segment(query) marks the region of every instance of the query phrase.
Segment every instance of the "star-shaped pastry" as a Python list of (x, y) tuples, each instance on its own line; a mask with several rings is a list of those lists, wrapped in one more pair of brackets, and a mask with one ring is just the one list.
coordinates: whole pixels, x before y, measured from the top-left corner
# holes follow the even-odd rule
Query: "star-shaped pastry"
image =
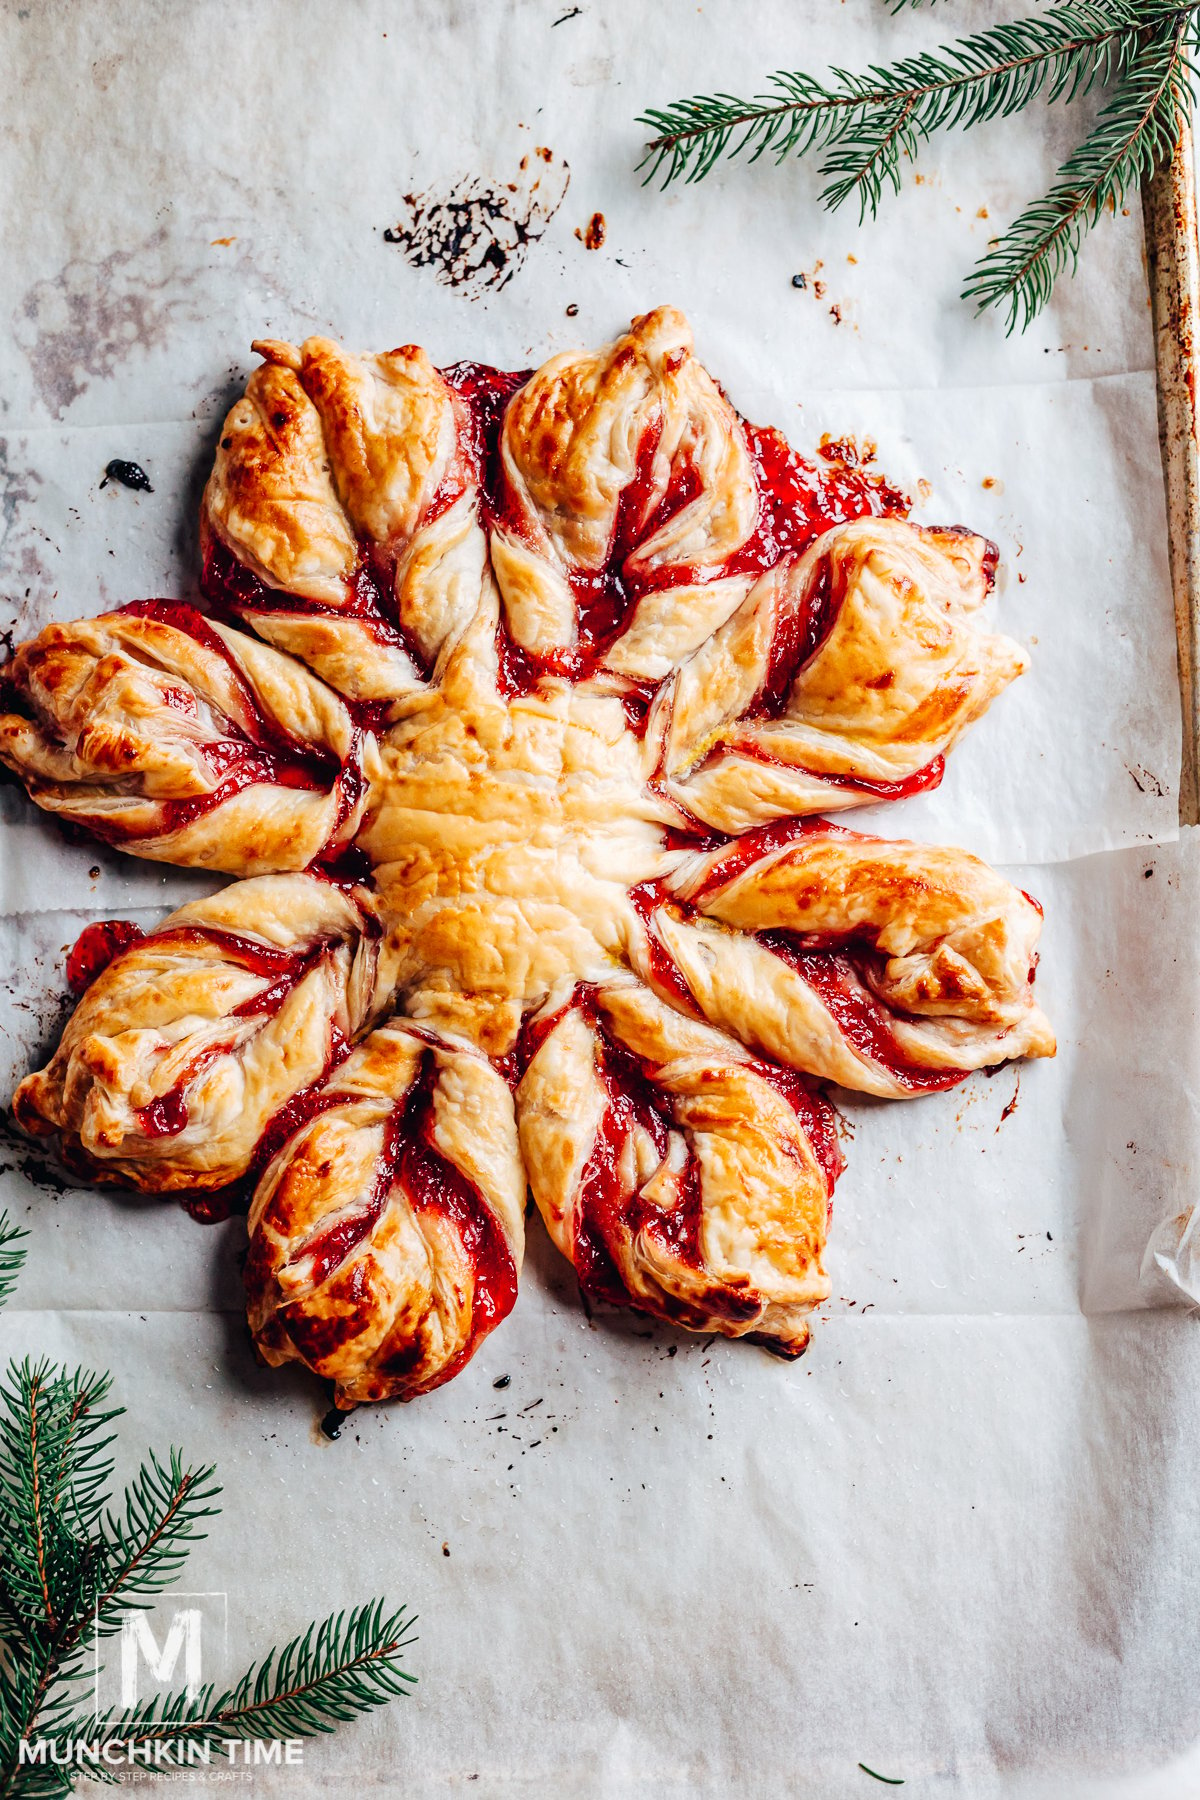
[(840, 1153), (826, 1084), (900, 1100), (954, 1084), (971, 1070), (1055, 1049), (1033, 991), (1039, 906), (965, 851), (862, 836), (821, 816), (937, 785), (947, 751), (1027, 663), (1020, 647), (982, 627), (996, 550), (970, 531), (919, 528), (887, 485), (845, 464), (801, 460), (777, 432), (747, 425), (695, 357), (686, 320), (661, 307), (599, 353), (568, 352), (520, 376), (466, 363), (440, 372), (417, 347), (355, 357), (327, 339), (256, 345), (263, 360), (226, 420), (203, 501), (201, 602), (151, 601), (40, 633), (6, 667), (0, 754), (38, 804), (134, 854), (240, 877), (148, 933), (92, 926), (73, 955), (82, 998), (49, 1065), (20, 1083), (15, 1114), (91, 1180), (166, 1194), (249, 1193), (248, 1309), (256, 1344), (268, 1363), (299, 1361), (334, 1384), (339, 1405), (421, 1393), (452, 1377), (516, 1301), (527, 1189), (587, 1293), (701, 1331), (749, 1337), (794, 1356), (830, 1283), (822, 1261)]

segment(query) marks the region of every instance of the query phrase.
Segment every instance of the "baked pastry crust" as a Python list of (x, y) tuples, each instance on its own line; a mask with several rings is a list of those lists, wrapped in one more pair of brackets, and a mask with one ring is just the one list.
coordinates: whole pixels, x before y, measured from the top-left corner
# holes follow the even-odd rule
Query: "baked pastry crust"
[(696, 359), (683, 315), (660, 307), (600, 352), (566, 352), (525, 376), (464, 364), (440, 372), (418, 348), (357, 357), (326, 338), (258, 344), (263, 361), (225, 423), (201, 510), (206, 614), (166, 602), (43, 631), (6, 669), (0, 755), (38, 802), (139, 854), (249, 876), (122, 949), (85, 993), (48, 1068), (21, 1083), (15, 1110), (93, 1178), (162, 1193), (251, 1187), (247, 1296), (254, 1339), (267, 1362), (300, 1361), (333, 1384), (340, 1404), (421, 1393), (454, 1375), (514, 1302), (526, 1186), (587, 1291), (691, 1328), (759, 1339), (795, 1355), (830, 1284), (823, 1260), (832, 1190), (841, 1166), (831, 1106), (814, 1082), (905, 1100), (1012, 1057), (1053, 1055), (1054, 1037), (1033, 996), (1041, 909), (968, 852), (862, 836), (815, 816), (936, 785), (947, 752), (1027, 663), (1022, 649), (982, 626), (997, 553), (976, 533), (914, 526), (894, 492), (848, 467), (804, 462), (777, 433), (747, 423)]
[(352, 842), (363, 815), (375, 754), (374, 738), (360, 728), (339, 696), (293, 659), (178, 602), (150, 602), (74, 624), (52, 624), (18, 650), (5, 670), (8, 708), (0, 713), (0, 756), (41, 807), (145, 858), (244, 874), (298, 870), (335, 857)]
[(482, 1053), (392, 1021), (372, 1032), (313, 1095), (312, 1117), (286, 1138), (258, 1184), (248, 1217), (250, 1244), (245, 1273), (250, 1325), (263, 1358), (274, 1366), (297, 1360), (333, 1383), (339, 1406), (391, 1397), (412, 1398), (450, 1379), (513, 1306), (523, 1252), (525, 1187), (509, 1086)]
[(319, 1080), (379, 1013), (392, 983), (376, 903), (365, 887), (345, 888), (307, 874), (254, 877), (177, 910), (154, 931), (120, 951), (87, 987), (47, 1068), (23, 1078), (12, 1101), (18, 1124), (35, 1135), (58, 1134), (65, 1159), (93, 1181), (155, 1192), (213, 1190), (244, 1177), (268, 1126), (288, 1103)]

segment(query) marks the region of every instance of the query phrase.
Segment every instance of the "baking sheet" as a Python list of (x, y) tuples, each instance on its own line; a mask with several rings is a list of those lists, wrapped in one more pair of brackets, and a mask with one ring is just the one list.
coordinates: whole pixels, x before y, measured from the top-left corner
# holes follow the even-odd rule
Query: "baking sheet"
[[(636, 110), (706, 86), (753, 89), (772, 65), (860, 64), (950, 29), (938, 14), (778, 0), (763, 5), (491, 0), (485, 5), (127, 3), (118, 14), (90, 0), (68, 9), (1, 9), (0, 582), (16, 633), (194, 580), (193, 512), (221, 414), (248, 367), (251, 336), (329, 330), (365, 346), (419, 340), (436, 356), (525, 365), (665, 299), (690, 313), (701, 353), (748, 416), (783, 425), (803, 449), (827, 431), (868, 436), (929, 519), (987, 529), (1005, 553), (996, 622), (1032, 645), (1034, 668), (953, 756), (943, 789), (873, 821), (879, 830), (959, 841), (999, 862), (1047, 906), (1041, 988), (1060, 1033), (1060, 1057), (899, 1107), (853, 1103), (829, 1257), (835, 1288), (801, 1365), (625, 1319), (589, 1321), (536, 1222), (518, 1308), (459, 1381), (414, 1406), (359, 1414), (335, 1445), (318, 1438), (312, 1385), (253, 1367), (239, 1314), (239, 1224), (203, 1230), (171, 1208), (71, 1190), (25, 1145), (4, 1148), (0, 1193), (34, 1232), (34, 1255), (0, 1343), (110, 1365), (129, 1409), (128, 1450), (175, 1440), (219, 1460), (227, 1511), (188, 1568), (192, 1586), (229, 1592), (230, 1668), (309, 1615), (383, 1589), (421, 1611), (417, 1696), (309, 1751), (306, 1768), (256, 1776), (263, 1792), (841, 1795), (878, 1792), (857, 1762), (905, 1778), (907, 1794), (1178, 1796), (1200, 1791), (1192, 1593), (1200, 1353), (1184, 1294), (1144, 1252), (1154, 1229), (1186, 1208), (1197, 1171), (1198, 834), (1178, 832), (1179, 715), (1148, 308), (1137, 214), (1106, 220), (1075, 281), (1024, 339), (970, 318), (954, 296), (990, 228), (1043, 186), (1080, 124), (1063, 113), (956, 141), (864, 234), (815, 210), (810, 170), (734, 169), (663, 197), (638, 187)], [(6, 1080), (50, 1046), (61, 1014), (61, 952), (87, 918), (118, 910), (147, 922), (206, 883), (74, 844), (3, 789), (0, 942), (10, 974), (0, 1024)], [(507, 210), (497, 282), (481, 283), (478, 225), (489, 196)], [(153, 495), (97, 485), (111, 456), (143, 462)], [(596, 252), (575, 235), (600, 210), (608, 230)], [(951, 24), (1003, 15), (971, 4)]]

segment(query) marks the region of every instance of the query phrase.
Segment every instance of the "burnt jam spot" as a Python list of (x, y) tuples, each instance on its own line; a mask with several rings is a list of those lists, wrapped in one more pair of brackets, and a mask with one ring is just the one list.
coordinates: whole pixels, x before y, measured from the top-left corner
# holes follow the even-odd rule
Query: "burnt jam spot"
[(404, 195), (400, 217), (382, 233), (386, 243), (398, 246), (411, 267), (430, 270), (439, 282), (472, 297), (505, 287), (522, 268), (530, 247), (539, 241), (561, 204), (569, 183), (569, 167), (549, 151), (538, 151), (536, 168), (524, 157), (515, 180), (507, 182), (478, 177), (466, 179), (446, 189), (432, 188)]
[(587, 250), (593, 251), (602, 247), (605, 241), (607, 230), (605, 215), (601, 212), (594, 212), (583, 231), (576, 229), (575, 235), (584, 245)]
[(121, 459), (114, 459), (107, 462), (104, 479), (100, 483), (101, 488), (107, 486), (110, 480), (130, 489), (152, 493), (154, 490), (144, 469), (138, 463)]

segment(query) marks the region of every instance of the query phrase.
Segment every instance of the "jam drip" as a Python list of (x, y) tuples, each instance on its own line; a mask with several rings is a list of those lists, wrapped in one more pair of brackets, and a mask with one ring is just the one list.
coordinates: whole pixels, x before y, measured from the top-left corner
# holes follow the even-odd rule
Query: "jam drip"
[(128, 920), (108, 920), (92, 923), (85, 927), (68, 953), (66, 961), (66, 977), (71, 992), (78, 998), (122, 952), (144, 936), (143, 930)]

